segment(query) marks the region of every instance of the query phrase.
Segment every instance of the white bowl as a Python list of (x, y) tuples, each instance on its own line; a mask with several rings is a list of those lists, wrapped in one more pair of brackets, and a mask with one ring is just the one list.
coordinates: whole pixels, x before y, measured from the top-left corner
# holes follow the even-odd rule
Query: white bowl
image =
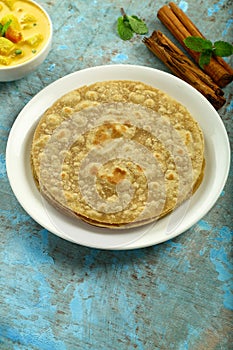
[(47, 40), (45, 44), (41, 50), (32, 58), (22, 63), (10, 66), (8, 66), (0, 67), (0, 82), (12, 81), (20, 79), (33, 71), (44, 61), (48, 54), (51, 48), (52, 42), (53, 29), (52, 24), (50, 17), (44, 8), (33, 0), (27, 0), (27, 2), (30, 2), (36, 6), (43, 12), (46, 17), (49, 24), (50, 32)]

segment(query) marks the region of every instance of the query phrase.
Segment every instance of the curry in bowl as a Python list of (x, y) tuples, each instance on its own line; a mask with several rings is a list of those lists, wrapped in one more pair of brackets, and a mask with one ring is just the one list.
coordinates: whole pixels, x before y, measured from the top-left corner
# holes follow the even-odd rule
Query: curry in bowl
[(0, 0), (0, 69), (6, 67), (15, 66), (30, 60), (43, 50), (49, 38), (51, 32), (50, 23), (46, 14), (35, 2), (26, 0)]

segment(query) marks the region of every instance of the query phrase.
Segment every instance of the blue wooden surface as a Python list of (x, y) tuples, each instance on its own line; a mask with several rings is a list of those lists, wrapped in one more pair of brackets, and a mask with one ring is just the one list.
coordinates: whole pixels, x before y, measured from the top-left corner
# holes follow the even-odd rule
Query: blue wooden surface
[[(53, 47), (47, 59), (37, 71), (18, 81), (9, 83), (0, 83), (0, 232), (1, 236), (0, 263), (0, 349), (27, 350), (73, 350), (138, 349), (142, 350), (171, 349), (183, 350), (232, 349), (232, 262), (231, 255), (232, 233), (232, 169), (224, 190), (212, 210), (199, 222), (186, 232), (175, 239), (153, 247), (130, 251), (103, 251), (80, 246), (65, 241), (42, 228), (27, 215), (14, 197), (7, 178), (5, 163), (5, 149), (10, 129), (19, 112), (32, 97), (44, 87), (66, 74), (95, 65), (120, 63), (146, 65), (167, 71), (166, 67), (141, 43), (141, 38), (136, 36), (129, 42), (120, 41), (115, 31), (116, 19), (119, 15), (121, 5), (129, 13), (145, 18), (151, 32), (158, 28), (172, 38), (156, 17), (157, 10), (163, 5), (164, 1), (113, 1), (109, 0), (41, 1), (51, 16), (54, 27)], [(211, 40), (232, 40), (232, 4), (231, 0), (176, 1), (182, 9), (192, 18), (202, 32)], [(224, 89), (227, 100), (226, 105), (219, 111), (232, 142), (232, 85)]]

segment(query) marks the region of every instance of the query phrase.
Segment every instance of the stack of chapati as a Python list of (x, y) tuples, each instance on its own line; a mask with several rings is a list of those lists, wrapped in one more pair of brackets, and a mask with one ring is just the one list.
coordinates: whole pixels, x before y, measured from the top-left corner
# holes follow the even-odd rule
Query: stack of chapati
[(54, 206), (63, 213), (74, 216), (93, 225), (112, 228), (125, 228), (142, 225), (158, 219), (171, 212), (192, 195), (202, 181), (204, 169), (204, 144), (202, 130), (184, 106), (159, 90), (140, 82), (123, 80), (100, 82), (71, 91), (56, 101), (42, 116), (35, 130), (31, 151), (32, 168), (35, 181), (42, 195)]

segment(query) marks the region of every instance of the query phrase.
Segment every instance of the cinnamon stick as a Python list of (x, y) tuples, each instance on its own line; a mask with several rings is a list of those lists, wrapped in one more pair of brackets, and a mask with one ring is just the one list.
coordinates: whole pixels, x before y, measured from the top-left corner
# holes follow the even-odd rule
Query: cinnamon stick
[[(157, 14), (158, 17), (161, 21), (170, 31), (180, 43), (187, 51), (194, 60), (198, 63), (199, 61), (200, 53), (194, 51), (190, 49), (188, 49), (184, 43), (184, 39), (190, 36), (196, 36), (204, 38), (203, 34), (199, 30), (183, 11), (174, 3), (170, 1), (169, 6), (165, 5), (161, 7)], [(215, 81), (218, 86), (223, 87), (230, 83), (233, 79), (233, 69), (220, 57), (212, 56), (210, 63), (207, 65), (205, 65), (203, 70)]]
[(180, 49), (167, 38), (164, 34), (159, 31), (154, 31), (149, 38), (144, 37), (143, 42), (160, 60), (164, 62), (169, 69), (177, 76), (191, 85), (204, 95), (213, 106), (217, 110), (223, 106), (226, 101), (223, 96), (223, 92), (216, 83), (214, 83), (210, 77), (206, 74), (189, 59)]
[[(177, 17), (186, 27), (189, 32), (192, 36), (198, 36), (203, 38), (206, 39), (206, 38), (199, 30), (191, 20), (187, 16), (175, 3), (171, 2), (170, 1), (169, 5), (174, 13)], [(222, 65), (232, 76), (233, 74), (233, 70), (226, 62), (222, 57), (216, 56), (215, 57), (215, 58), (221, 66)]]

